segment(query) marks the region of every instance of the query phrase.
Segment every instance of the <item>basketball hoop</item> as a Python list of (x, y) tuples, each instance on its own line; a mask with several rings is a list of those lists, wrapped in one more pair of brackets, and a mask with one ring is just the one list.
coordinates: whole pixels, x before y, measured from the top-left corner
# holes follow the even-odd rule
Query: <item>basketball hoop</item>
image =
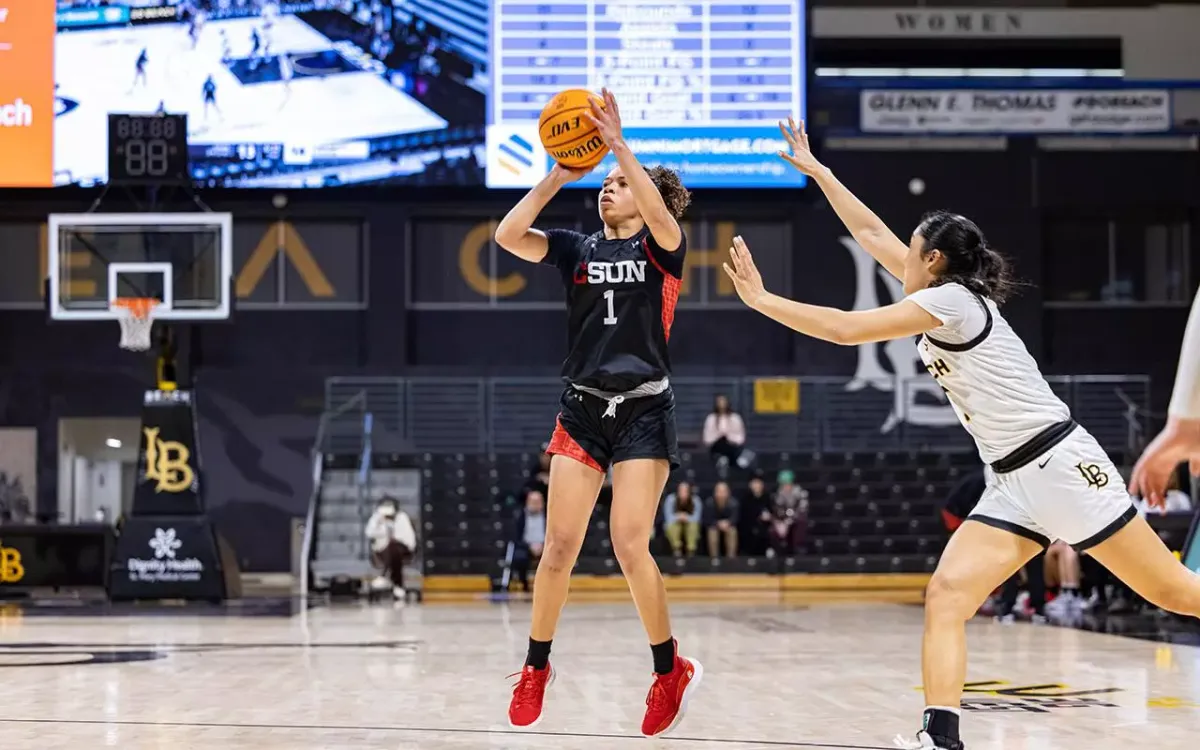
[(153, 298), (129, 297), (113, 299), (113, 304), (120, 314), (118, 319), (121, 326), (121, 334), (120, 347), (130, 351), (145, 351), (151, 348), (151, 333), (153, 322), (153, 310), (160, 304), (158, 300)]

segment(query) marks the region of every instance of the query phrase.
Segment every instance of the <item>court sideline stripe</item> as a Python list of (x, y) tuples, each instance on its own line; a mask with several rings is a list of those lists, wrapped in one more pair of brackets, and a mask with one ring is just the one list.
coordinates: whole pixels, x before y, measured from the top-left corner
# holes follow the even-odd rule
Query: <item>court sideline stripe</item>
[[(0, 723), (134, 726), (188, 728), (279, 729), (329, 731), (368, 731), (412, 733), (485, 734), (525, 735), (551, 737), (593, 738), (645, 741), (641, 735), (598, 734), (590, 733), (529, 731), (520, 731), (508, 729), (485, 729), (430, 727), (362, 726), (288, 724), (282, 725), (247, 723), (167, 722), (117, 720), (45, 719), (0, 718)], [(807, 742), (797, 742), (672, 736), (660, 739), (667, 742), (687, 742), (729, 745), (735, 744), (768, 747), (815, 748), (819, 750), (895, 750), (888, 747)]]

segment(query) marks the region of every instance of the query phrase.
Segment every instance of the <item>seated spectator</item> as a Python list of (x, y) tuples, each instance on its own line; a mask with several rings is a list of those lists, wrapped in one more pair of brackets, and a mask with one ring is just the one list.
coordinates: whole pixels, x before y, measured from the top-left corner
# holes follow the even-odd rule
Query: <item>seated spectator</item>
[(739, 505), (737, 499), (733, 497), (728, 484), (724, 482), (718, 482), (714, 488), (713, 495), (705, 504), (703, 515), (707, 528), (707, 544), (710, 557), (717, 558), (723, 545), (727, 557), (732, 558), (737, 556), (738, 540)]
[(515, 578), (526, 592), (530, 591), (528, 576), (529, 570), (537, 564), (544, 549), (546, 530), (545, 499), (541, 491), (531, 490), (526, 494), (525, 505), (516, 512), (514, 531), (511, 541), (513, 545), (512, 571)]
[(769, 530), (770, 548), (767, 554), (794, 554), (804, 545), (808, 524), (808, 494), (804, 489), (795, 484), (793, 471), (783, 470), (777, 475), (778, 485), (772, 508), (772, 518)]
[(1080, 597), (1081, 567), (1080, 557), (1073, 547), (1060, 540), (1055, 542), (1045, 551), (1045, 581), (1048, 587), (1058, 586), (1059, 594), (1047, 608), (1047, 613), (1056, 618), (1068, 619), (1084, 610), (1084, 600)]
[(537, 491), (545, 498), (548, 494), (548, 489), (551, 455), (546, 452), (549, 444), (543, 444), (534, 464), (530, 469), (524, 487), (524, 492)]
[(750, 479), (747, 491), (740, 504), (739, 544), (744, 554), (757, 557), (766, 555), (769, 544), (769, 532), (773, 516), (773, 500), (767, 493), (765, 483), (761, 476), (755, 475)]
[(392, 498), (383, 498), (366, 524), (365, 534), (371, 545), (371, 563), (383, 571), (373, 582), (371, 587), (375, 590), (385, 590), (390, 584), (394, 596), (402, 601), (405, 597), (403, 578), (403, 566), (414, 554), (417, 542), (415, 530), (409, 516), (398, 509), (398, 502)]
[(695, 497), (690, 483), (685, 481), (679, 483), (675, 492), (668, 495), (665, 499), (663, 505), (664, 530), (673, 552), (677, 557), (694, 555), (698, 546), (700, 534), (701, 506)]
[(727, 396), (721, 395), (716, 396), (713, 412), (708, 415), (704, 424), (702, 440), (716, 461), (720, 476), (725, 477), (730, 463), (732, 462), (746, 470), (751, 464), (754, 455), (744, 448), (746, 437), (744, 422), (740, 416), (731, 409)]

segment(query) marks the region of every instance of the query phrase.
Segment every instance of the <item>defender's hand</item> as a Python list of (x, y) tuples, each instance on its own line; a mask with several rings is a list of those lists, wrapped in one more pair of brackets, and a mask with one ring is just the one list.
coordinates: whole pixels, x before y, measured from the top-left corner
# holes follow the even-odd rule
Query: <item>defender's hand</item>
[(765, 296), (766, 292), (761, 275), (756, 266), (746, 244), (741, 236), (736, 236), (733, 241), (733, 246), (730, 250), (731, 263), (723, 263), (723, 268), (732, 281), (739, 296), (748, 306), (753, 307)]
[(779, 127), (790, 148), (791, 153), (779, 152), (779, 156), (799, 171), (807, 175), (812, 176), (824, 166), (816, 159), (812, 153), (803, 119), (797, 124), (793, 117), (789, 117), (787, 124), (780, 122)]

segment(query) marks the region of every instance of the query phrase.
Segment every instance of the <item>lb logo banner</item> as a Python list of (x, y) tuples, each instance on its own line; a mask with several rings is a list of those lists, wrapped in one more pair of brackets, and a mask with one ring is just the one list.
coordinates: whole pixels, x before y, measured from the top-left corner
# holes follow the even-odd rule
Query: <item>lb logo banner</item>
[(55, 3), (26, 0), (0, 0), (0, 132), (0, 187), (53, 187), (54, 74)]
[(159, 427), (147, 427), (143, 429), (146, 449), (146, 458), (145, 479), (154, 482), (155, 492), (163, 492), (176, 493), (192, 489), (196, 474), (189, 464), (190, 458), (190, 451), (186, 445), (176, 441), (163, 440), (159, 438)]
[(11, 547), (0, 546), (0, 583), (19, 583), (25, 578), (25, 569), (22, 562), (22, 556), (19, 550)]

